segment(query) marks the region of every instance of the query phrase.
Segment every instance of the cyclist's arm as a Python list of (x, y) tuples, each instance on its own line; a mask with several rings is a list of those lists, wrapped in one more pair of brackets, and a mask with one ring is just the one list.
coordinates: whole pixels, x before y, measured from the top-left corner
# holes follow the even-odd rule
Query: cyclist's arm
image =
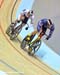
[(23, 18), (24, 20), (24, 13), (21, 13), (17, 19), (16, 21), (19, 23)]
[(52, 25), (51, 29), (50, 27), (50, 31), (48, 37), (48, 38), (52, 38), (51, 37), (55, 29), (54, 25)]
[(43, 24), (42, 21), (38, 21), (38, 23), (37, 27), (39, 34), (42, 30), (42, 28)]
[(34, 20), (34, 15), (33, 14), (30, 18), (31, 22), (32, 25)]

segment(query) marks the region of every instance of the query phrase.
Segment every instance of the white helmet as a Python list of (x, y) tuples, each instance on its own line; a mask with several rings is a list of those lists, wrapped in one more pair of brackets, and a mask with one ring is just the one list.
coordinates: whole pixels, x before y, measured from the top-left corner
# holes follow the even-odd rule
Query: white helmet
[(30, 10), (30, 15), (33, 15), (33, 10)]
[(33, 10), (25, 9), (24, 8), (23, 12), (30, 13), (31, 16), (33, 14)]
[(29, 12), (31, 11), (28, 9), (26, 9), (27, 14)]

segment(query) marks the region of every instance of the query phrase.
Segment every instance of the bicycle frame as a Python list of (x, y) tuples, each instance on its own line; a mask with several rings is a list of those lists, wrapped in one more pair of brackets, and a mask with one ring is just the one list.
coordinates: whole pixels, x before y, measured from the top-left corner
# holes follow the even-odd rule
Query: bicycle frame
[[(41, 38), (39, 37), (37, 37), (33, 42), (33, 40), (28, 43), (28, 42), (26, 43), (30, 45), (34, 43), (35, 43), (40, 40), (41, 42)], [(31, 37), (28, 36), (30, 35), (29, 33), (26, 39)]]

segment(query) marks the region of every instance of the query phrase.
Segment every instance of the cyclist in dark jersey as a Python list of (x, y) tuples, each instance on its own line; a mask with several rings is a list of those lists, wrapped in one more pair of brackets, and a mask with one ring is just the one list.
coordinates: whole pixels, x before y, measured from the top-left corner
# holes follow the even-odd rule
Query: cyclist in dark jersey
[(49, 40), (49, 37), (50, 39), (54, 31), (55, 27), (51, 20), (52, 19), (43, 19), (39, 21), (38, 20), (37, 29), (37, 30), (33, 32), (32, 31), (32, 35), (36, 35), (34, 34), (39, 33), (39, 38), (40, 38), (44, 35), (45, 35), (48, 28), (50, 30), (49, 34), (46, 38), (46, 40)]

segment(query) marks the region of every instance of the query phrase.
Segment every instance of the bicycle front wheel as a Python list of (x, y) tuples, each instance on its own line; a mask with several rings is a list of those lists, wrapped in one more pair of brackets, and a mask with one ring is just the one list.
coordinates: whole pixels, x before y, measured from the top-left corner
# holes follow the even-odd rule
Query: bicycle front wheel
[(37, 40), (36, 42), (32, 43), (31, 47), (29, 47), (30, 53), (31, 54), (33, 54), (34, 55), (39, 49), (41, 45), (41, 40)]

